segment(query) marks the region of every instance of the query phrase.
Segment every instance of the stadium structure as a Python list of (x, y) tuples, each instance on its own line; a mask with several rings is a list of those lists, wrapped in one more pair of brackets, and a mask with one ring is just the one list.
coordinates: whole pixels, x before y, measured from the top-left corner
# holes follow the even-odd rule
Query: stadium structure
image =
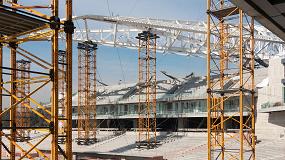
[[(157, 81), (157, 126), (158, 130), (175, 132), (178, 131), (188, 131), (205, 132), (207, 128), (207, 116), (206, 93), (206, 81), (205, 77), (197, 76), (193, 73), (183, 78), (178, 78), (163, 71), (163, 73), (168, 79)], [(268, 136), (270, 134), (272, 138), (281, 137), (285, 136), (285, 120), (281, 118), (285, 116), (285, 108), (284, 101), (285, 95), (284, 84), (284, 65), (285, 61), (280, 58), (274, 58), (265, 63), (270, 65), (267, 67), (261, 67), (255, 71), (255, 81), (256, 85), (255, 92), (257, 110), (256, 115), (256, 132), (258, 137)], [(102, 129), (131, 130), (136, 130), (138, 122), (138, 83), (122, 84), (109, 86), (105, 84), (97, 87), (97, 120), (98, 128)], [(234, 112), (238, 110), (239, 101), (238, 97), (232, 97), (225, 105), (225, 112)], [(75, 93), (72, 98), (73, 110), (73, 127), (77, 126), (77, 111), (78, 97)], [(226, 123), (226, 128), (233, 131), (239, 126), (233, 121)], [(235, 85), (235, 82), (239, 80), (237, 76), (226, 82), (225, 86), (231, 87)], [(249, 101), (249, 98), (245, 98), (244, 101)]]

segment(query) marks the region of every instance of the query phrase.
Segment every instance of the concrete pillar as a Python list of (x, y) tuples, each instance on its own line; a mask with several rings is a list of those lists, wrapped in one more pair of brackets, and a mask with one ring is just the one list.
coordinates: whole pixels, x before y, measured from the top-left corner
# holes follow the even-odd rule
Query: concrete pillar
[(185, 125), (186, 119), (182, 118), (178, 118), (178, 129), (181, 129), (186, 127), (186, 123)]
[(107, 119), (106, 122), (107, 120), (107, 128), (110, 128), (111, 119)]
[(133, 119), (133, 127), (131, 128), (137, 128), (137, 119)]

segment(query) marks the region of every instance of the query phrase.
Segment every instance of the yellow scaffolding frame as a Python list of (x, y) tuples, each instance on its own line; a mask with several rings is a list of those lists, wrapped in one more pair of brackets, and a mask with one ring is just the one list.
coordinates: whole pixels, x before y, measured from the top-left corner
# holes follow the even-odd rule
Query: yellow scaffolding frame
[[(17, 82), (16, 81), (16, 85), (17, 89), (16, 88), (18, 98), (23, 98), (30, 93), (30, 83), (28, 83), (25, 81), (30, 79), (30, 72), (26, 72), (26, 71), (30, 71), (31, 62), (23, 59), (19, 60), (18, 59), (16, 63), (17, 65), (17, 69), (20, 71), (17, 71), (17, 80), (22, 80)], [(31, 125), (31, 113), (29, 109), (25, 107), (25, 103), (26, 104), (30, 106), (30, 101), (27, 97), (18, 107), (17, 105), (17, 115), (16, 119), (17, 119), (16, 123), (17, 127), (29, 128)], [(17, 139), (15, 140), (23, 142), (30, 139), (30, 130), (26, 129), (19, 129), (18, 132), (19, 136), (16, 135)]]
[[(0, 124), (1, 130), (0, 135), (0, 156), (4, 152), (3, 147), (10, 156), (10, 160), (27, 158), (32, 159), (39, 157), (46, 159), (58, 160), (61, 154), (65, 159), (72, 160), (72, 154), (72, 80), (72, 36), (74, 29), (74, 25), (72, 21), (72, 0), (66, 0), (65, 8), (66, 14), (65, 21), (60, 21), (58, 14), (59, 5), (58, 0), (53, 0), (44, 6), (26, 6), (24, 1), (20, 5), (18, 0), (5, 1), (5, 3), (1, 0), (0, 4), (3, 9), (7, 8), (11, 11), (18, 11), (17, 14), (23, 13), (27, 15), (45, 19), (46, 24), (37, 28), (12, 35), (0, 35), (0, 79), (2, 80), (6, 77), (10, 77), (9, 81), (1, 81), (0, 93), (1, 91), (0, 101), (1, 105), (0, 110), (0, 118), (2, 119), (5, 113), (10, 113), (9, 119), (10, 123), (9, 126), (3, 126), (3, 119)], [(58, 115), (59, 109), (58, 91), (59, 85), (59, 72), (60, 72), (58, 60), (58, 43), (59, 31), (64, 31), (66, 36), (66, 90), (64, 112), (64, 118), (60, 119)], [(51, 37), (51, 62), (48, 62), (42, 58), (25, 50), (18, 45), (29, 41), (34, 43), (38, 40), (48, 39), (45, 37)], [(20, 126), (16, 124), (17, 120), (17, 114), (18, 106), (37, 116), (43, 121), (45, 125), (35, 126)], [(51, 86), (51, 107), (42, 105), (35, 99), (31, 97), (38, 92), (45, 86)], [(28, 68), (17, 68), (16, 63), (17, 54), (31, 62), (44, 70), (43, 72), (33, 71), (29, 71)], [(23, 138), (22, 129), (31, 130), (39, 129), (45, 133), (43, 137), (36, 139), (24, 139), (24, 142), (18, 143), (16, 138)], [(64, 120), (65, 142), (65, 147), (63, 150), (58, 144), (58, 139), (59, 133), (58, 126), (59, 120)], [(10, 67), (3, 67), (3, 46), (10, 48)], [(37, 146), (45, 141), (49, 141), (51, 154), (47, 155), (38, 149)], [(22, 91), (17, 90), (17, 84), (29, 85), (34, 89), (29, 92), (21, 94)], [(10, 105), (3, 112), (3, 96), (10, 96)], [(30, 74), (30, 78), (17, 77), (16, 74), (18, 72)], [(44, 13), (51, 13), (50, 15), (44, 14), (36, 9), (43, 9), (50, 10)], [(10, 71), (10, 74), (3, 73), (3, 69)], [(9, 134), (3, 131), (5, 128), (10, 130)], [(9, 142), (9, 146), (5, 143), (4, 138)], [(20, 157), (17, 156), (20, 152)]]
[(138, 122), (138, 136), (137, 147), (139, 148), (143, 147), (152, 148), (156, 147), (157, 142), (156, 135), (157, 135), (156, 130), (156, 88), (157, 84), (156, 79), (156, 41), (159, 37), (155, 34), (154, 34), (149, 31), (144, 31), (138, 34), (137, 39), (139, 40), (138, 57), (139, 70), (138, 94), (139, 97), (138, 112), (139, 117)]
[[(208, 131), (208, 159), (222, 160), (227, 159), (255, 159), (255, 123), (254, 76), (254, 22), (253, 18), (248, 16), (241, 10), (228, 1), (222, 0), (207, 0), (208, 4), (207, 11), (208, 16), (207, 19), (208, 23), (207, 26), (208, 30), (207, 39), (207, 91), (208, 95), (207, 99), (208, 117), (207, 125)], [(235, 99), (238, 100), (238, 104), (233, 105), (234, 108), (229, 108), (229, 103)], [(239, 36), (238, 41), (233, 40), (236, 35)]]
[(87, 145), (92, 144), (96, 142), (96, 126), (97, 128), (96, 119), (96, 56), (97, 44), (90, 41), (87, 41), (82, 43), (78, 43), (78, 100), (78, 131), (77, 144), (82, 145)]

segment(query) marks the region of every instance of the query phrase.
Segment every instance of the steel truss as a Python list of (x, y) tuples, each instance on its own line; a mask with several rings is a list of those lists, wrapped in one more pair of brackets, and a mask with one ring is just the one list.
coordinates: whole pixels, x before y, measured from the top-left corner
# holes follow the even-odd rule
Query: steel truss
[[(233, 5), (229, 2), (224, 0), (208, 0), (208, 13), (207, 60), (208, 71), (207, 72), (208, 98), (207, 102), (208, 110), (208, 159), (223, 159), (255, 159), (255, 123), (254, 82), (254, 26), (254, 21), (252, 17), (247, 16), (244, 12)], [(224, 108), (234, 96), (239, 98), (239, 104), (235, 104), (232, 108)], [(235, 23), (238, 25), (230, 25)], [(239, 36), (233, 39), (237, 35)]]
[(96, 85), (96, 56), (97, 44), (90, 41), (87, 41), (82, 43), (78, 43), (78, 100), (78, 132), (77, 143), (81, 145), (83, 144), (86, 145), (92, 144), (96, 142)]
[[(26, 82), (30, 79), (30, 72), (26, 72), (26, 71), (30, 71), (30, 68), (31, 62), (23, 59), (16, 61), (17, 69), (18, 69), (17, 74), (17, 81), (16, 85), (17, 89), (16, 88), (17, 98), (19, 98), (19, 99), (23, 98), (30, 93), (30, 83)], [(16, 123), (17, 127), (21, 128), (29, 128), (31, 125), (31, 113), (29, 109), (24, 106), (26, 105), (30, 106), (30, 101), (29, 99), (25, 99), (22, 103), (17, 106), (17, 111)], [(19, 141), (23, 142), (28, 140), (32, 137), (30, 137), (30, 131), (32, 130), (24, 129), (19, 129), (18, 132), (18, 136), (16, 136), (16, 140)]]
[[(139, 47), (137, 41), (134, 37), (139, 33), (150, 28), (151, 32), (160, 36), (160, 38), (157, 42), (157, 52), (162, 53), (172, 53), (187, 56), (198, 56), (206, 58), (207, 50), (207, 22), (199, 21), (168, 20), (162, 19), (142, 18), (134, 17), (112, 16), (87, 15), (83, 16), (74, 17), (74, 21), (78, 21), (79, 26), (75, 31), (73, 39), (77, 41), (82, 41), (91, 40), (98, 44), (115, 47), (123, 47), (132, 49), (136, 49)], [(255, 54), (255, 58), (267, 59), (274, 56), (284, 56), (285, 52), (285, 43), (267, 29), (265, 27), (256, 25), (254, 28), (255, 32), (255, 48), (254, 46)], [(239, 33), (235, 31), (230, 35), (233, 36), (229, 42), (234, 45), (239, 38)], [(98, 25), (93, 25), (95, 21)], [(235, 21), (230, 24), (234, 25)], [(218, 34), (217, 32), (212, 34)]]
[(139, 81), (139, 86), (138, 93), (139, 97), (138, 112), (139, 117), (138, 122), (138, 136), (137, 147), (139, 148), (143, 147), (152, 148), (156, 147), (157, 142), (156, 137), (156, 41), (159, 37), (155, 34), (154, 34), (149, 31), (145, 31), (138, 34), (137, 38), (139, 41), (138, 55)]
[[(10, 113), (8, 121), (11, 123), (6, 127), (1, 119), (1, 131), (0, 156), (7, 152), (11, 160), (20, 159), (37, 159), (35, 158), (58, 160), (60, 155), (69, 160), (72, 160), (72, 121), (71, 117), (72, 113), (72, 82), (72, 35), (74, 30), (74, 26), (72, 20), (72, 0), (67, 0), (65, 5), (66, 15), (65, 21), (61, 21), (58, 17), (58, 11), (59, 5), (58, 0), (53, 0), (49, 3), (42, 6), (38, 5), (25, 5), (24, 1), (11, 0), (4, 3), (0, 0), (1, 13), (10, 13), (0, 17), (9, 20), (1, 22), (6, 23), (17, 20), (17, 24), (11, 23), (1, 28), (0, 43), (0, 77), (1, 81), (0, 94), (0, 101), (1, 105), (0, 110), (0, 119), (5, 114)], [(59, 102), (58, 97), (59, 93), (59, 78), (58, 47), (59, 31), (65, 32), (66, 46), (66, 96), (65, 98), (67, 102), (64, 108), (65, 112), (65, 148), (61, 148), (58, 144)], [(47, 35), (51, 36), (51, 48), (50, 61), (40, 57), (44, 54), (37, 55), (24, 49), (22, 43), (28, 42), (36, 44), (35, 40), (41, 39)], [(41, 105), (37, 98), (37, 94), (42, 93), (43, 87), (50, 87), (50, 93), (45, 93), (45, 95), (51, 95), (51, 107)], [(45, 123), (42, 124), (22, 122), (23, 115), (19, 116), (17, 111), (31, 114)], [(10, 48), (10, 67), (3, 67), (3, 47)], [(38, 149), (38, 145), (50, 144), (50, 154)], [(37, 137), (30, 134), (28, 139), (25, 131), (39, 130), (42, 136)], [(9, 96), (10, 101), (10, 105), (3, 107), (5, 100), (4, 96)], [(33, 63), (33, 68), (29, 68), (28, 60)], [(18, 56), (24, 59), (23, 61), (16, 61)], [(44, 13), (52, 13), (49, 15), (43, 14), (40, 9), (44, 9)], [(19, 140), (24, 142), (17, 142)], [(43, 47), (38, 45), (39, 48)]]

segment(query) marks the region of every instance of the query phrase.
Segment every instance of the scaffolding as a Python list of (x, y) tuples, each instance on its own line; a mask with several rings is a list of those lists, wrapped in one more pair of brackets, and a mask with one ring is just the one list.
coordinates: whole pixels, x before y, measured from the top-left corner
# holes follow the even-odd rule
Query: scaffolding
[[(0, 30), (0, 75), (1, 83), (0, 92), (1, 96), (0, 101), (1, 105), (0, 110), (0, 118), (9, 113), (9, 125), (5, 125), (1, 119), (1, 131), (0, 156), (4, 155), (4, 152), (8, 154), (11, 160), (20, 159), (36, 159), (36, 158), (57, 160), (61, 156), (65, 159), (72, 160), (72, 121), (71, 117), (72, 113), (72, 82), (72, 35), (74, 30), (74, 26), (72, 20), (72, 0), (67, 0), (65, 5), (66, 17), (64, 21), (61, 21), (58, 16), (58, 9), (59, 7), (58, 0), (54, 0), (40, 5), (37, 3), (34, 5), (24, 1), (12, 0), (10, 1), (0, 1), (0, 15), (1, 19)], [(58, 105), (58, 74), (59, 70), (58, 65), (58, 42), (59, 32), (64, 32), (66, 37), (66, 54), (67, 64), (66, 75), (68, 80), (66, 85), (67, 90), (66, 95), (65, 118), (67, 125), (64, 127), (66, 132), (65, 137), (66, 141), (65, 148), (61, 148), (58, 144), (58, 126), (59, 118), (58, 114), (59, 110)], [(50, 54), (43, 53), (39, 54), (32, 53), (25, 49), (24, 43), (29, 42), (40, 48), (42, 44), (36, 41), (42, 41), (48, 39), (52, 40), (45, 43), (50, 44), (51, 50)], [(10, 67), (3, 66), (4, 55), (3, 54), (3, 47), (10, 49)], [(21, 119), (28, 116), (23, 114), (30, 114), (43, 123), (29, 123), (26, 121), (22, 123)], [(39, 94), (51, 95), (51, 105), (42, 105)], [(50, 144), (50, 155), (38, 149), (38, 145)], [(24, 130), (28, 131), (37, 130), (41, 130), (41, 136), (36, 138), (36, 136), (27, 134)], [(10, 104), (3, 109), (3, 105), (8, 105), (5, 102), (7, 96), (10, 100)], [(18, 55), (26, 60), (24, 61), (16, 61)], [(28, 69), (29, 61), (33, 63), (33, 68)], [(49, 93), (42, 88), (50, 89)], [(16, 140), (22, 141), (25, 141), (20, 143)], [(50, 55), (49, 59), (46, 55)]]
[[(23, 98), (30, 93), (30, 83), (26, 83), (28, 82), (26, 81), (30, 79), (30, 72), (26, 72), (26, 71), (30, 71), (30, 67), (31, 61), (27, 61), (27, 60), (22, 59), (17, 61), (16, 63), (18, 71), (17, 72), (17, 80), (18, 82), (16, 84), (17, 89), (16, 90), (17, 96), (19, 99)], [(17, 106), (17, 118), (16, 116), (17, 122), (17, 127), (22, 128), (29, 128), (31, 125), (31, 113), (29, 109), (25, 107), (25, 105), (29, 105), (30, 107), (30, 101), (29, 99), (25, 99), (22, 103)], [(30, 130), (26, 129), (19, 129), (18, 132), (18, 136), (16, 137), (17, 141), (23, 142), (29, 140), (30, 138)]]
[(144, 31), (138, 34), (137, 39), (139, 40), (138, 57), (139, 79), (138, 92), (139, 99), (138, 110), (139, 119), (138, 120), (138, 134), (137, 147), (139, 148), (143, 147), (152, 148), (156, 147), (157, 143), (156, 134), (156, 93), (156, 43), (158, 36), (154, 34), (149, 31)]
[(59, 118), (59, 126), (58, 130), (59, 138), (58, 137), (59, 143), (65, 143), (66, 139), (65, 141), (66, 134), (65, 132), (66, 124), (66, 114), (65, 107), (66, 109), (66, 104), (67, 82), (66, 73), (67, 69), (67, 65), (66, 52), (62, 50), (59, 50), (58, 55), (58, 62), (59, 68), (58, 77), (58, 82), (59, 88), (58, 86), (59, 92), (59, 97), (58, 102), (59, 102), (58, 106), (59, 112), (58, 114)]
[(96, 56), (97, 44), (90, 41), (86, 41), (82, 43), (78, 43), (78, 100), (78, 132), (77, 143), (80, 145), (87, 145), (92, 144), (96, 142), (96, 85)]
[[(207, 100), (208, 112), (208, 121), (207, 125), (208, 131), (208, 159), (222, 160), (227, 159), (255, 159), (255, 129), (254, 78), (254, 22), (253, 18), (248, 16), (241, 10), (226, 0), (208, 0), (207, 21), (208, 32), (207, 41), (207, 76), (208, 96)], [(225, 108), (225, 104), (227, 104), (232, 97), (239, 97), (239, 104), (233, 109)], [(233, 126), (231, 129), (229, 126)]]

